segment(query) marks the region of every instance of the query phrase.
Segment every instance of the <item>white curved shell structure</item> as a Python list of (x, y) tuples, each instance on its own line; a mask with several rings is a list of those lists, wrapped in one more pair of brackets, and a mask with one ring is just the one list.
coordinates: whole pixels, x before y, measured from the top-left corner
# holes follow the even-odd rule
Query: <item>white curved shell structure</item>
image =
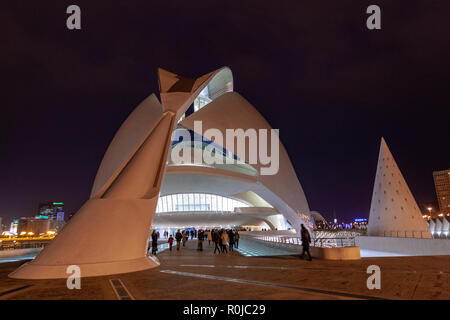
[[(279, 170), (273, 175), (250, 175), (225, 170), (221, 167), (181, 166), (172, 163), (167, 167), (172, 135), (179, 121), (201, 92), (207, 91), (211, 102), (181, 122), (182, 126), (194, 130), (194, 120), (202, 120), (203, 129), (216, 128), (223, 132), (230, 128), (249, 128), (271, 130), (270, 125), (249, 102), (233, 91), (233, 77), (230, 69), (225, 67), (195, 79), (190, 79), (159, 69), (159, 77), (161, 104), (153, 94), (144, 100), (128, 117), (115, 135), (104, 156), (93, 185), (90, 198), (74, 216), (60, 234), (32, 261), (23, 265), (8, 276), (13, 278), (36, 279), (67, 278), (67, 266), (76, 265), (80, 267), (82, 277), (97, 276), (138, 271), (158, 266), (158, 260), (147, 253), (150, 231), (160, 193), (181, 192), (179, 188), (198, 188), (200, 193), (214, 188), (206, 182), (219, 182), (220, 188), (216, 191), (260, 206), (273, 207), (260, 212), (276, 211), (284, 215), (291, 225), (297, 230), (303, 221), (301, 217), (309, 217), (309, 208), (304, 194), (283, 144), (279, 144)], [(259, 162), (250, 166), (243, 163), (237, 167), (260, 172), (263, 165)], [(188, 183), (188, 176), (198, 180), (197, 184)], [(164, 181), (165, 186), (162, 191), (163, 177), (173, 177)], [(252, 210), (247, 210), (249, 215), (258, 215)], [(227, 150), (233, 153), (237, 150)], [(247, 211), (242, 209), (242, 215)]]

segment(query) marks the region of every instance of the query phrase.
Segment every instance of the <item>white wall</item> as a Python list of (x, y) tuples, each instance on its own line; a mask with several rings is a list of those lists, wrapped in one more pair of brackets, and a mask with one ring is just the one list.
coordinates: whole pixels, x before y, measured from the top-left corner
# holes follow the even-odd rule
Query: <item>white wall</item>
[(356, 245), (360, 247), (361, 251), (364, 250), (377, 251), (381, 253), (384, 252), (388, 255), (395, 253), (399, 255), (414, 256), (443, 255), (450, 255), (450, 239), (430, 239), (408, 238), (382, 237), (364, 236), (356, 237)]

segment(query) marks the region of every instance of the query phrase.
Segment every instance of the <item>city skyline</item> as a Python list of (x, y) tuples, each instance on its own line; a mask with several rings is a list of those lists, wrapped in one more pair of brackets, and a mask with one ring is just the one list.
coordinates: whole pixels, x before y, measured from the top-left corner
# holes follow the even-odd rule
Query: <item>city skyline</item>
[[(24, 10), (20, 4), (11, 4), (1, 15), (9, 30), (8, 50), (0, 53), (0, 57), (6, 61), (2, 86), (5, 90), (0, 144), (4, 153), (0, 160), (3, 169), (0, 189), (3, 220), (36, 214), (39, 202), (64, 200), (67, 213), (76, 212), (88, 196), (104, 151), (120, 124), (148, 93), (158, 91), (154, 75), (158, 66), (194, 77), (223, 65), (231, 66), (237, 77), (236, 89), (257, 107), (274, 128), (279, 128), (281, 137), (304, 189), (310, 207), (331, 220), (335, 211), (337, 218), (348, 219), (368, 216), (376, 166), (379, 138), (385, 137), (413, 194), (419, 205), (437, 204), (432, 172), (450, 168), (449, 153), (441, 148), (449, 137), (449, 127), (435, 125), (439, 118), (446, 118), (448, 98), (448, 42), (434, 30), (445, 27), (445, 10), (433, 9), (433, 17), (417, 3), (407, 7), (383, 2), (386, 28), (378, 34), (363, 29), (365, 7), (344, 2), (338, 6), (346, 12), (336, 16), (336, 5), (298, 4), (278, 8), (280, 15), (272, 15), (273, 7), (255, 1), (253, 12), (236, 3), (241, 15), (236, 16), (233, 8), (225, 6), (220, 10), (212, 10), (212, 4), (187, 5), (177, 14), (169, 4), (160, 4), (159, 15), (148, 19), (146, 11), (129, 13), (121, 6), (111, 6), (104, 17), (97, 13), (103, 10), (102, 4), (80, 3), (85, 11), (82, 30), (77, 34), (67, 33), (64, 23), (64, 5), (39, 4), (40, 16), (33, 16), (33, 10)], [(135, 23), (117, 26), (110, 22), (112, 18), (129, 19)], [(406, 24), (393, 18), (400, 13), (412, 19)], [(295, 110), (290, 116), (283, 115), (279, 108)], [(239, 27), (244, 20), (252, 21), (251, 26)], [(209, 28), (196, 28), (200, 22)], [(201, 10), (207, 10), (211, 13), (205, 17)], [(157, 31), (163, 27), (164, 35)]]

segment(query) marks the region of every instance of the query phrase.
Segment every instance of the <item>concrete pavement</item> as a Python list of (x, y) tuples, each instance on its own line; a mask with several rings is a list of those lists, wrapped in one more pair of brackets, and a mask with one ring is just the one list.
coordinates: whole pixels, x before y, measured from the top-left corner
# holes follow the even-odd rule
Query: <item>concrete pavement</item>
[[(134, 299), (203, 299), (207, 300), (224, 299), (351, 299), (370, 299), (374, 298), (395, 299), (450, 299), (450, 256), (410, 257), (366, 258), (354, 261), (334, 261), (314, 260), (310, 262), (292, 255), (288, 256), (246, 257), (236, 251), (226, 254), (213, 254), (214, 245), (204, 241), (204, 251), (200, 252), (196, 250), (197, 240), (189, 241), (179, 252), (166, 250), (157, 254), (162, 266), (153, 269), (139, 272), (101, 277), (81, 278), (81, 290), (67, 290), (65, 279), (53, 280), (20, 280), (7, 278), (7, 274), (19, 266), (23, 261), (0, 264), (0, 299), (118, 299), (110, 280), (119, 280)], [(381, 290), (370, 290), (365, 286), (369, 275), (366, 271), (368, 266), (374, 264), (381, 268)]]

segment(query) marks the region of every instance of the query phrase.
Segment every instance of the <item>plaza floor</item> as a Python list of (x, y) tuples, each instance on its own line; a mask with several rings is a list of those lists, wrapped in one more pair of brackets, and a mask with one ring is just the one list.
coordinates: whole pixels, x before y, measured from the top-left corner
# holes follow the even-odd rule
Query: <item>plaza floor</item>
[[(188, 299), (221, 300), (238, 299), (254, 300), (267, 299), (431, 299), (450, 299), (450, 256), (365, 258), (353, 261), (302, 260), (296, 255), (272, 255), (262, 256), (264, 249), (250, 246), (245, 240), (241, 242), (239, 251), (221, 254), (213, 254), (214, 246), (204, 242), (204, 251), (196, 251), (197, 241), (193, 240), (179, 251), (162, 250), (158, 254), (161, 265), (154, 269), (132, 273), (81, 279), (81, 290), (69, 290), (66, 286), (66, 279), (50, 280), (20, 280), (7, 278), (8, 274), (25, 261), (8, 262), (0, 264), (0, 299)], [(381, 270), (381, 289), (368, 290), (366, 283), (368, 278), (367, 267), (371, 265), (378, 265)]]

